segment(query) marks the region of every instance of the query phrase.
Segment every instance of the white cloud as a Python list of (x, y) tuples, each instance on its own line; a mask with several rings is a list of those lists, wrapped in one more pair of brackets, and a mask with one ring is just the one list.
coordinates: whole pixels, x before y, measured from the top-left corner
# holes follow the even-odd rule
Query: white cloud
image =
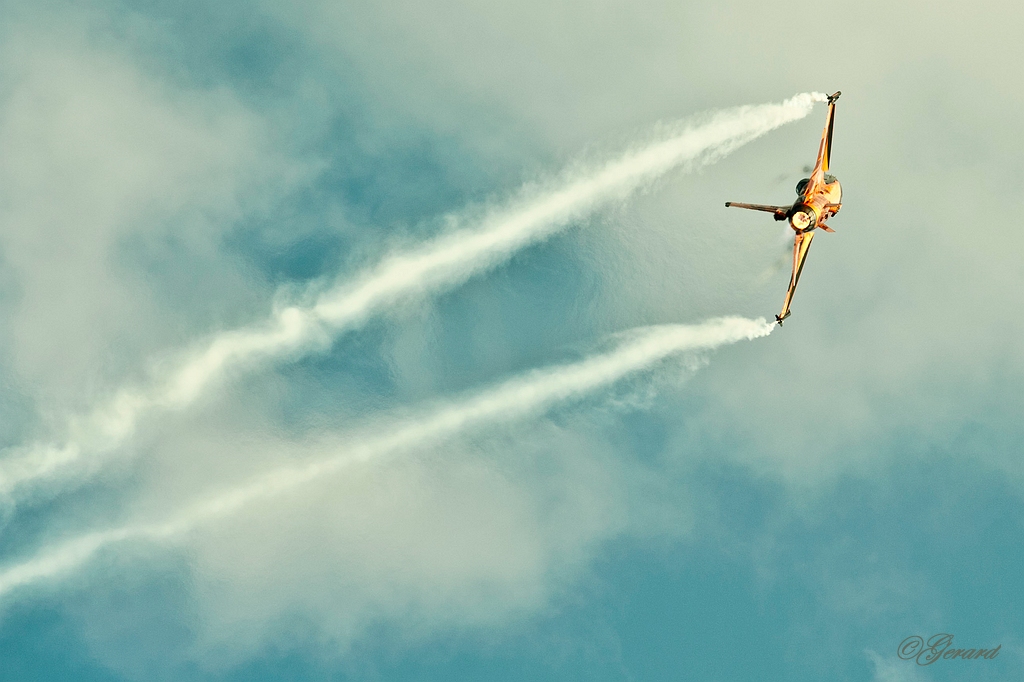
[[(1010, 219), (1021, 175), (1013, 126), (1021, 94), (1005, 87), (1001, 66), (1019, 62), (1020, 41), (991, 37), (1012, 30), (1017, 6), (1000, 8), (1000, 25), (941, 6), (925, 14), (901, 9), (882, 27), (877, 22), (878, 3), (836, 8), (828, 58), (809, 63), (801, 41), (778, 41), (801, 18), (799, 2), (779, 6), (606, 3), (383, 3), (271, 3), (299, 34), (325, 50), (302, 77), (328, 81), (351, 61), (384, 111), (395, 105), (432, 130), (476, 145), (540, 146), (556, 157), (680, 113), (812, 87), (843, 87), (834, 161), (849, 194), (835, 234), (818, 242), (785, 334), (732, 352), (707, 375), (684, 430), (668, 429), (666, 450), (697, 458), (726, 432), (737, 446), (722, 454), (772, 476), (810, 483), (872, 463), (893, 431), (925, 444), (955, 434), (966, 409), (983, 403), (990, 387), (1021, 374), (1020, 321), (1011, 315), (1020, 287), (1019, 234)], [(114, 387), (139, 381), (147, 358), (210, 332), (261, 318), (272, 291), (217, 248), (220, 235), (248, 212), (266, 210), (308, 166), (283, 152), (270, 124), (229, 90), (168, 83), (145, 68), (115, 41), (94, 42), (71, 15), (8, 27), (0, 84), (0, 245), (4, 274), (0, 363), (42, 416), (21, 428), (29, 436), (59, 432), (68, 412), (85, 410)], [(535, 609), (570, 576), (647, 501), (643, 475), (577, 421), (540, 422), (502, 442), (461, 440), (412, 460), (383, 463), (334, 485), (324, 482), (193, 537), (197, 596), (205, 633), (199, 646), (250, 651), (291, 608), (305, 611), (340, 640), (375, 618), (417, 629), (497, 622), (517, 608)], [(724, 213), (723, 200), (784, 201), (815, 146), (818, 124), (810, 120), (710, 173), (651, 196), (580, 239), (600, 288), (588, 330), (698, 318), (710, 311), (776, 311), (788, 273), (751, 283), (778, 255), (775, 226)], [(292, 377), (272, 373), (203, 405), (203, 414), (174, 415), (150, 422), (137, 447), (146, 454), (131, 488), (112, 504), (145, 518), (263, 467), (291, 464), (302, 455), (281, 433), (276, 404)], [(899, 600), (881, 586), (854, 605), (868, 618)], [(339, 106), (341, 95), (325, 87), (321, 98), (282, 112), (322, 107), (318, 126)], [(179, 279), (163, 283), (137, 252), (148, 250)], [(879, 682), (911, 674), (871, 654)], [(343, 413), (356, 398), (333, 385), (331, 414)], [(436, 385), (438, 368), (417, 368), (422, 386)], [(1019, 457), (1008, 451), (989, 456), (1019, 471)], [(863, 587), (854, 581), (832, 592), (842, 599)], [(415, 372), (396, 373), (399, 394)], [(440, 319), (437, 328), (483, 322)], [(388, 240), (381, 225), (366, 240)]]
[[(6, 357), (19, 381), (48, 419), (59, 421), (68, 410), (88, 403), (114, 379), (139, 371), (146, 354), (255, 305), (253, 281), (221, 248), (220, 239), (242, 216), (264, 210), (286, 191), (306, 166), (282, 155), (267, 124), (226, 90), (189, 89), (168, 83), (140, 68), (130, 55), (91, 35), (90, 15), (70, 10), (62, 18), (44, 11), (32, 19), (21, 17), (5, 26), (0, 66), (0, 142), (5, 150), (0, 163), (0, 252), (15, 294), (4, 301)], [(172, 271), (173, 282), (162, 283), (161, 270)], [(160, 287), (174, 283), (173, 293)], [(185, 312), (179, 301), (193, 304)]]
[(0, 594), (74, 571), (102, 548), (129, 540), (174, 538), (259, 502), (289, 493), (354, 464), (437, 443), (486, 425), (518, 421), (538, 416), (559, 403), (574, 400), (682, 353), (709, 350), (728, 344), (767, 336), (775, 326), (764, 321), (732, 317), (715, 319), (696, 326), (670, 325), (633, 330), (622, 335), (622, 341), (609, 352), (594, 355), (576, 363), (531, 371), (464, 399), (420, 412), (402, 422), (377, 424), (365, 435), (346, 438), (328, 448), (341, 454), (317, 457), (261, 474), (247, 484), (230, 484), (204, 500), (159, 523), (137, 524), (90, 533), (53, 548), (41, 551), (38, 557), (0, 572)]
[(392, 253), (348, 282), (343, 279), (319, 295), (307, 294), (308, 303), (279, 304), (270, 319), (248, 327), (223, 332), (184, 355), (184, 359), (146, 386), (121, 388), (108, 403), (99, 405), (92, 413), (73, 421), (69, 441), (62, 445), (39, 443), (9, 456), (0, 471), (0, 484), (13, 492), (52, 477), (86, 476), (93, 473), (133, 435), (138, 420), (150, 412), (185, 408), (200, 398), (226, 371), (251, 369), (270, 359), (301, 356), (313, 349), (324, 349), (338, 333), (361, 325), (375, 313), (414, 298), (447, 290), (592, 212), (627, 197), (679, 165), (698, 166), (718, 159), (775, 128), (806, 116), (821, 95), (802, 93), (780, 104), (749, 106), (714, 113), (697, 122), (666, 126), (655, 140), (593, 169), (576, 170), (546, 187), (527, 187), (512, 205), (490, 210), (480, 219), (467, 219), (469, 226), (453, 230), (417, 248)]
[[(210, 469), (193, 469), (179, 438), (173, 440), (173, 476), (158, 472), (135, 507), (153, 506), (153, 497), (181, 494), (173, 478), (203, 480), (210, 493), (198, 502), (171, 502), (179, 509), (160, 522), (126, 524), (51, 543), (34, 557), (0, 571), (0, 597), (15, 598), (38, 585), (66, 579), (101, 554), (133, 542), (186, 543), (208, 621), (204, 632), (221, 647), (237, 646), (247, 652), (270, 636), (277, 618), (291, 611), (306, 613), (343, 643), (379, 620), (412, 624), (395, 626), (413, 636), (462, 625), (492, 625), (544, 606), (549, 595), (585, 565), (601, 543), (628, 529), (642, 533), (662, 531), (644, 527), (665, 503), (656, 481), (583, 432), (535, 421), (546, 411), (573, 402), (681, 353), (701, 351), (769, 334), (773, 328), (763, 320), (724, 318), (695, 326), (661, 326), (624, 334), (615, 348), (574, 363), (532, 371), (461, 399), (422, 409), (388, 422), (382, 420), (346, 437), (315, 434), (316, 446), (276, 442), (264, 435), (250, 446), (225, 444), (218, 456), (251, 469), (269, 456), (292, 461), (254, 475), (245, 483), (212, 480)], [(481, 429), (507, 428), (497, 443), (475, 439)], [(418, 457), (395, 459), (392, 455), (413, 453)]]
[(871, 650), (865, 650), (865, 654), (871, 662), (874, 670), (874, 682), (926, 682), (930, 678), (912, 661), (906, 661), (900, 660), (894, 656), (890, 658), (886, 658)]

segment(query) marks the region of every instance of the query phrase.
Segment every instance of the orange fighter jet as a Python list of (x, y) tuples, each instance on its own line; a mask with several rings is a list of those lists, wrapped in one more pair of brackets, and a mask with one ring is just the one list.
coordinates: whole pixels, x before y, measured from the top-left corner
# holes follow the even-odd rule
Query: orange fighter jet
[(775, 316), (779, 326), (791, 314), (790, 306), (816, 228), (829, 232), (835, 232), (824, 223), (829, 218), (840, 211), (842, 191), (839, 181), (829, 173), (835, 103), (842, 92), (838, 91), (827, 97), (828, 111), (816, 163), (810, 177), (801, 180), (796, 186), (797, 200), (790, 206), (777, 206), (729, 202), (724, 205), (773, 213), (776, 221), (788, 220), (795, 234), (792, 275), (781, 313)]

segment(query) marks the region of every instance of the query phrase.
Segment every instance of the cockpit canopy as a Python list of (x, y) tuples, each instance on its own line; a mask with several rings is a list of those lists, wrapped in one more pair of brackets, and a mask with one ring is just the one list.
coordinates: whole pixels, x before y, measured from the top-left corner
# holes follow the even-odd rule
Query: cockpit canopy
[[(795, 191), (798, 196), (802, 196), (811, 178), (803, 178), (796, 185)], [(837, 182), (837, 178), (833, 175), (829, 173), (825, 173), (823, 178), (826, 185), (832, 184)]]

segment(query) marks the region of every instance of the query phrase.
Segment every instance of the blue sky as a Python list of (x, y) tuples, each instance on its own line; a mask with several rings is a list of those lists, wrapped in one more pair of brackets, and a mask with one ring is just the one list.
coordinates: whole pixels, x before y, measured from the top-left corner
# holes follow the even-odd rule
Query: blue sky
[[(965, 16), (955, 3), (862, 4), (808, 11), (803, 3), (521, 2), (134, 2), (0, 3), (0, 680), (861, 680), (875, 682), (1015, 679), (1022, 673), (1022, 331), (1021, 142), (1015, 125), (1023, 102), (1009, 66), (1021, 62), (1019, 6), (992, 2)], [(437, 436), (430, 418), (482, 403), (477, 399), (610, 356), (647, 335), (724, 316), (769, 317), (779, 308), (788, 276), (786, 236), (775, 222), (722, 208), (725, 200), (786, 203), (816, 149), (825, 110), (821, 104), (698, 169), (682, 163), (580, 203), (547, 232), (435, 284), (425, 278), (344, 324), (303, 327), (302, 338), (210, 372), (193, 394), (156, 387), (217, 341), (287, 327), (290, 306), (307, 311), (391, 259), (514, 217), (624, 153), (708, 123), (708, 112), (840, 88), (832, 169), (844, 183), (844, 210), (817, 240), (784, 330), (702, 351), (684, 337), (680, 352), (543, 399), (528, 396)], [(947, 632), (963, 647), (1001, 647), (998, 658), (918, 666), (895, 655), (904, 637)], [(113, 528), (132, 532), (8, 590), (13, 574)], [(11, 485), (9, 478), (70, 442), (78, 448), (65, 463)], [(189, 511), (242, 491), (254, 498), (224, 513)], [(343, 463), (300, 484), (280, 482), (323, 461)], [(274, 495), (245, 487), (269, 473)]]

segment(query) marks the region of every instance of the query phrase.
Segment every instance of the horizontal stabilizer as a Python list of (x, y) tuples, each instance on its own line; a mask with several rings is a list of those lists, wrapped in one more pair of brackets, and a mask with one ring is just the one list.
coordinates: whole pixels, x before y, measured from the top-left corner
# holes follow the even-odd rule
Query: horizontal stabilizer
[(771, 213), (774, 214), (775, 220), (785, 220), (791, 207), (789, 206), (781, 206), (754, 204), (734, 202), (726, 202), (725, 207), (734, 207)]

